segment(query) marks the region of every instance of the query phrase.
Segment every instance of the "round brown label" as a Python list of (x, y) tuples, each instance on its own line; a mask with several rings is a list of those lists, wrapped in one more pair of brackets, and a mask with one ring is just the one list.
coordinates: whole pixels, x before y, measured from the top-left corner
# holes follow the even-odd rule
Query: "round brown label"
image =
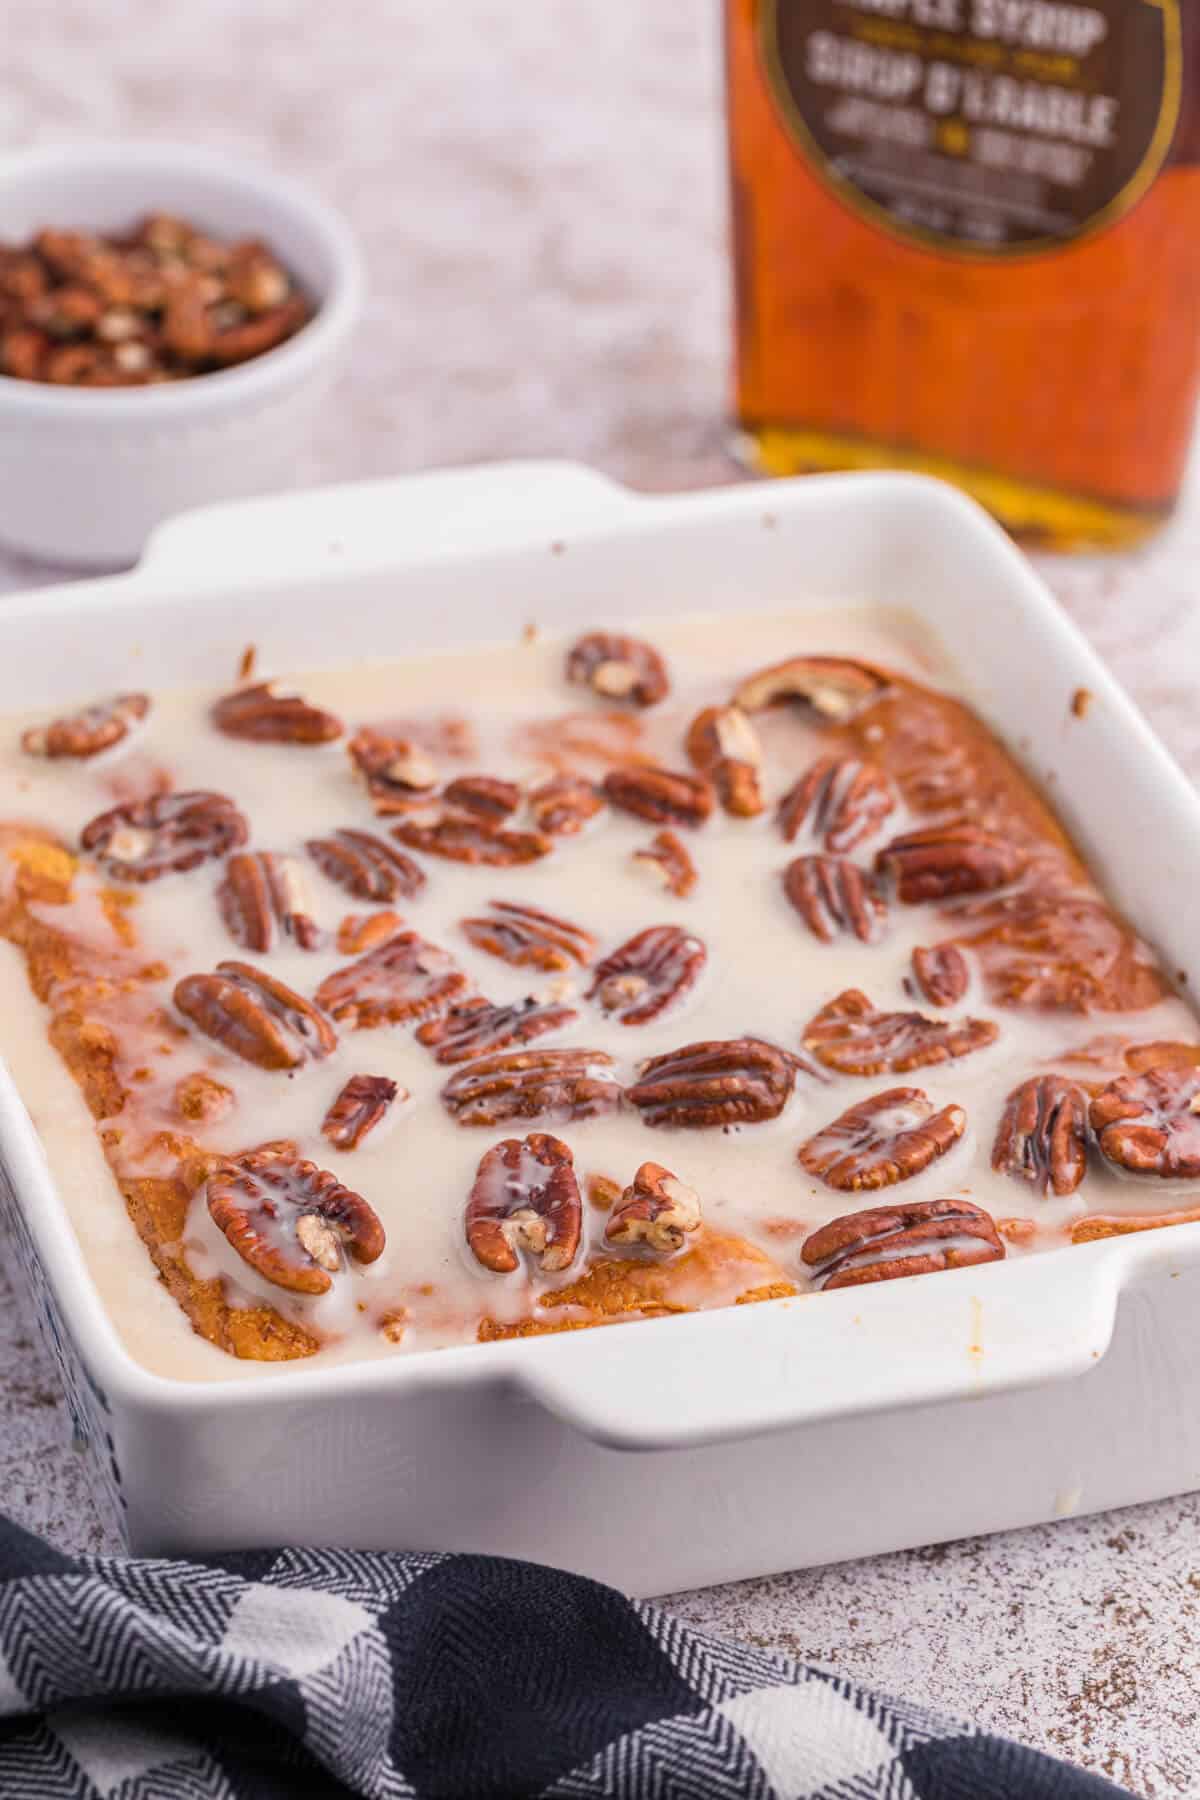
[(1169, 149), (1180, 105), (1180, 0), (800, 0), (760, 0), (759, 28), (763, 58), (783, 119), (800, 147), (844, 201), (900, 236), (982, 255), (1051, 249), (1111, 221), (1135, 202), (1155, 176)]

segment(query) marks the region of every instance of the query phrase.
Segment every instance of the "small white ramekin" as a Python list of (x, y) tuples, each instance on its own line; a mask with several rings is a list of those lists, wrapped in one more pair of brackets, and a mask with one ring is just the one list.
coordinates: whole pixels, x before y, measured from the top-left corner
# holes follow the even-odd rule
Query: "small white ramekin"
[(245, 365), (179, 382), (139, 389), (66, 389), (0, 376), (0, 543), (37, 558), (74, 567), (113, 567), (136, 560), (152, 527), (168, 515), (199, 504), (286, 488), (312, 476), (303, 454), (307, 435), (361, 312), (364, 282), (361, 260), (350, 232), (338, 215), (284, 177), (206, 149), (168, 143), (69, 145), (0, 156), (0, 241), (23, 243), (41, 226), (124, 232), (151, 210), (175, 213), (220, 238), (259, 237), (276, 253), (315, 303), (315, 316), (294, 338)]

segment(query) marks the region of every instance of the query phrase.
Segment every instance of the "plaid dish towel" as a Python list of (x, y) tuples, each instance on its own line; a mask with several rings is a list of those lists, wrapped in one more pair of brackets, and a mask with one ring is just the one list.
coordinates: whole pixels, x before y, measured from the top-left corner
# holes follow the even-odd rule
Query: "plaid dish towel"
[(1072, 1800), (1110, 1800), (1124, 1793), (1106, 1781), (784, 1658), (709, 1639), (599, 1584), (526, 1563), (471, 1555), (420, 1555), (279, 1549), (188, 1561), (66, 1556), (0, 1519), (0, 1793), (8, 1800), (295, 1800), (296, 1796), (446, 1797), (611, 1796), (626, 1800)]

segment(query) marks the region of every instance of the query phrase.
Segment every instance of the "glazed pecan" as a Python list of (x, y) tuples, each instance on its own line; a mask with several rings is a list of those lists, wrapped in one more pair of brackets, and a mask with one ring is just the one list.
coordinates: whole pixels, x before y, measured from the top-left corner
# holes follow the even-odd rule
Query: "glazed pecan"
[(675, 832), (664, 830), (656, 834), (649, 844), (632, 851), (633, 859), (653, 871), (669, 891), (677, 897), (685, 898), (695, 889), (698, 879), (698, 872), (687, 848)]
[(988, 892), (1014, 882), (1026, 867), (1027, 857), (1007, 838), (965, 821), (957, 823), (924, 827), (897, 837), (880, 851), (874, 861), (877, 873), (895, 880), (898, 899), (905, 904), (939, 901), (958, 895)]
[(766, 1041), (748, 1037), (730, 1040), (697, 1042), (649, 1060), (641, 1069), (636, 1083), (628, 1089), (627, 1096), (649, 1126), (704, 1128), (761, 1122), (778, 1116), (792, 1093), (798, 1061)]
[(473, 1062), (456, 1073), (442, 1089), (442, 1103), (461, 1126), (490, 1126), (518, 1119), (552, 1118), (564, 1122), (612, 1112), (620, 1104), (622, 1091), (612, 1070), (614, 1059), (603, 1052), (584, 1049), (541, 1049), (503, 1053)]
[(337, 829), (327, 837), (309, 840), (305, 845), (308, 853), (326, 877), (357, 898), (377, 902), (389, 902), (399, 897), (413, 898), (425, 884), (425, 873), (413, 859), (374, 834), (351, 828)]
[(569, 775), (558, 775), (534, 789), (529, 796), (530, 813), (537, 832), (553, 835), (572, 835), (578, 833), (587, 821), (601, 811), (604, 803), (600, 794), (592, 783), (580, 777)]
[(293, 1069), (308, 1057), (319, 1059), (331, 1053), (337, 1044), (337, 1033), (322, 1012), (283, 983), (254, 966), (235, 961), (223, 961), (212, 974), (192, 974), (179, 981), (174, 990), (174, 1005), (201, 1031), (244, 1060), (266, 1069)]
[(990, 997), (998, 1004), (1043, 1010), (1064, 1009), (1081, 1012), (1140, 1012), (1163, 998), (1169, 989), (1150, 949), (1093, 893), (1024, 886), (1013, 891), (957, 903), (946, 915), (956, 922), (955, 940), (972, 950), (979, 964)]
[(590, 964), (597, 946), (595, 938), (582, 928), (533, 907), (511, 902), (490, 901), (493, 916), (470, 917), (461, 921), (461, 929), (475, 947), (516, 967), (532, 967), (549, 972), (569, 970), (572, 966)]
[(367, 915), (346, 915), (339, 924), (336, 940), (338, 951), (344, 955), (359, 956), (389, 940), (405, 927), (400, 915), (389, 909)]
[(387, 1077), (367, 1074), (356, 1074), (348, 1079), (331, 1104), (321, 1125), (321, 1131), (335, 1148), (347, 1152), (354, 1150), (384, 1117), (397, 1097), (408, 1098), (407, 1093), (402, 1093), (395, 1081)]
[(887, 906), (871, 875), (846, 859), (820, 854), (805, 854), (794, 859), (782, 873), (786, 897), (817, 938), (831, 944), (840, 933), (851, 933), (864, 944), (878, 941), (887, 921)]
[(218, 907), (232, 937), (241, 947), (264, 954), (272, 948), (279, 930), (305, 951), (320, 948), (320, 934), (298, 863), (292, 858), (267, 852), (238, 852), (228, 858), (223, 879), (217, 889)]
[(47, 725), (28, 729), (21, 736), (21, 747), (26, 753), (51, 759), (64, 758), (86, 759), (105, 751), (126, 738), (133, 727), (147, 716), (151, 705), (149, 697), (143, 693), (121, 694), (110, 701), (96, 704), (72, 714), (56, 718)]
[(1036, 1185), (1044, 1195), (1050, 1187), (1061, 1197), (1076, 1192), (1086, 1172), (1087, 1140), (1087, 1098), (1080, 1085), (1054, 1073), (1025, 1080), (1007, 1097), (992, 1151), (992, 1167), (998, 1172), (1012, 1175)]
[(748, 817), (759, 815), (764, 808), (759, 775), (763, 755), (757, 736), (745, 713), (735, 706), (707, 707), (694, 719), (687, 735), (685, 747), (691, 764), (712, 780), (724, 809), (733, 816)]
[(917, 1012), (882, 1012), (875, 1009), (865, 994), (855, 989), (844, 991), (820, 1010), (804, 1030), (803, 1043), (822, 1065), (839, 1073), (857, 1076), (900, 1074), (965, 1056), (994, 1042), (999, 1030), (993, 1022), (967, 1018), (959, 1021), (932, 1020)]
[(966, 957), (954, 943), (944, 943), (928, 947), (916, 947), (912, 954), (912, 983), (927, 1002), (938, 1007), (954, 1005), (963, 998), (969, 985), (970, 973)]
[(1192, 1181), (1200, 1177), (1200, 1069), (1157, 1067), (1116, 1079), (1090, 1102), (1090, 1122), (1103, 1155), (1111, 1162), (1133, 1174)]
[(596, 1002), (604, 1012), (615, 1015), (623, 1025), (634, 1026), (649, 1023), (691, 989), (708, 960), (704, 941), (674, 925), (663, 925), (642, 930), (596, 965), (587, 998)]
[(465, 1212), (466, 1241), (479, 1264), (497, 1273), (509, 1273), (519, 1266), (518, 1250), (525, 1249), (546, 1274), (569, 1268), (578, 1251), (582, 1227), (582, 1203), (571, 1150), (557, 1138), (537, 1131), (520, 1140), (510, 1138), (496, 1145), (481, 1158)]
[(470, 996), (453, 1005), (445, 1012), (421, 1025), (415, 1034), (421, 1043), (434, 1051), (439, 1064), (454, 1064), (485, 1056), (560, 1029), (575, 1021), (579, 1014), (572, 1008), (551, 1003), (542, 1003), (531, 997), (511, 1005), (496, 1005), (480, 996)]
[(119, 805), (95, 817), (81, 834), (81, 847), (97, 856), (109, 877), (120, 881), (145, 882), (176, 872), (185, 872), (212, 858), (221, 857), (247, 840), (247, 821), (229, 798), (212, 792), (192, 791), (172, 793), (156, 793), (142, 800)]
[(851, 1107), (801, 1146), (797, 1157), (803, 1167), (831, 1187), (845, 1192), (886, 1187), (917, 1175), (952, 1148), (962, 1136), (967, 1118), (962, 1108), (951, 1104), (936, 1111), (922, 1089), (899, 1087), (882, 1092)]
[(613, 806), (656, 824), (680, 824), (696, 827), (702, 825), (712, 813), (713, 789), (706, 777), (674, 772), (650, 765), (633, 765), (609, 770), (603, 781), (604, 792)]
[(820, 758), (788, 791), (779, 803), (778, 820), (784, 838), (791, 843), (802, 830), (831, 854), (844, 855), (875, 834), (895, 807), (895, 796), (886, 775), (875, 765), (852, 756)]
[(888, 685), (886, 675), (868, 666), (847, 659), (824, 657), (799, 657), (767, 668), (746, 679), (734, 694), (735, 703), (749, 714), (785, 701), (800, 701), (809, 705), (824, 718), (837, 723), (846, 722), (866, 705), (880, 696)]
[(226, 1161), (208, 1179), (206, 1198), (210, 1216), (240, 1257), (264, 1279), (296, 1294), (320, 1295), (328, 1291), (347, 1254), (363, 1265), (380, 1257), (386, 1242), (383, 1226), (371, 1206), (330, 1173), (299, 1157), (295, 1144), (274, 1142)]
[(606, 1226), (605, 1237), (609, 1243), (622, 1246), (643, 1246), (650, 1250), (669, 1253), (682, 1249), (686, 1235), (699, 1228), (701, 1217), (698, 1196), (669, 1170), (655, 1162), (646, 1162), (639, 1167), (630, 1186), (626, 1188), (613, 1208)]
[(501, 822), (515, 812), (521, 800), (520, 788), (515, 783), (483, 774), (460, 776), (449, 783), (443, 791), (442, 798), (445, 803), (456, 810), (464, 811), (485, 821)]
[(975, 1204), (961, 1199), (943, 1199), (876, 1207), (834, 1219), (807, 1237), (800, 1253), (816, 1284), (825, 1291), (1004, 1259), (1005, 1247), (990, 1216)]
[(552, 840), (539, 833), (499, 828), (470, 817), (446, 815), (431, 820), (405, 819), (392, 827), (392, 834), (410, 848), (462, 863), (498, 867), (514, 867), (540, 859), (553, 848)]
[(568, 652), (565, 671), (568, 682), (585, 685), (606, 699), (629, 700), (642, 707), (654, 705), (667, 695), (670, 685), (666, 665), (658, 652), (646, 642), (620, 635), (596, 632), (581, 637)]
[(420, 1019), (443, 1010), (467, 991), (468, 981), (447, 951), (425, 941), (418, 933), (404, 929), (351, 964), (328, 975), (317, 990), (316, 1003), (349, 1029), (365, 1029)]
[(224, 734), (238, 739), (309, 745), (327, 743), (342, 735), (345, 727), (336, 716), (311, 704), (300, 695), (276, 693), (274, 683), (267, 681), (240, 688), (214, 703), (210, 716), (215, 727)]
[(353, 765), (365, 782), (376, 813), (385, 816), (410, 810), (416, 800), (430, 793), (438, 783), (437, 766), (432, 757), (413, 740), (364, 727), (348, 742), (347, 749)]

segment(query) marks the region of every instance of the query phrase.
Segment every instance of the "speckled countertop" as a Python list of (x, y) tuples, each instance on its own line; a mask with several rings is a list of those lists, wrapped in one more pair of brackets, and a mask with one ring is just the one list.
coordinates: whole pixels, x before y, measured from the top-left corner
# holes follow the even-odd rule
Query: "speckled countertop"
[[(7, 0), (0, 146), (129, 133), (210, 141), (267, 158), (306, 178), (350, 215), (368, 256), (372, 302), (337, 408), (327, 411), (313, 455), (317, 478), (366, 476), (509, 455), (570, 454), (637, 486), (665, 489), (733, 479), (721, 442), (726, 330), (717, 6), (645, 7), (636, 0), (574, 0), (568, 30), (555, 0), (462, 0), (452, 9), (403, 0), (362, 0), (347, 10), (320, 0), (214, 0), (186, 9), (139, 0)], [(1114, 1514), (676, 1597), (669, 1603), (692, 1624), (811, 1658), (1104, 1771), (1145, 1797), (1200, 1794), (1195, 1692), (1200, 1672), (1200, 1498), (1193, 1496)], [(1136, 558), (1043, 564), (1062, 603), (1113, 666), (1186, 769), (1200, 778), (1200, 606), (1200, 478), (1176, 525)], [(0, 1506), (65, 1546), (111, 1547), (75, 1451), (52, 1366), (17, 1324), (0, 1265)], [(49, 578), (0, 556), (0, 589)]]

